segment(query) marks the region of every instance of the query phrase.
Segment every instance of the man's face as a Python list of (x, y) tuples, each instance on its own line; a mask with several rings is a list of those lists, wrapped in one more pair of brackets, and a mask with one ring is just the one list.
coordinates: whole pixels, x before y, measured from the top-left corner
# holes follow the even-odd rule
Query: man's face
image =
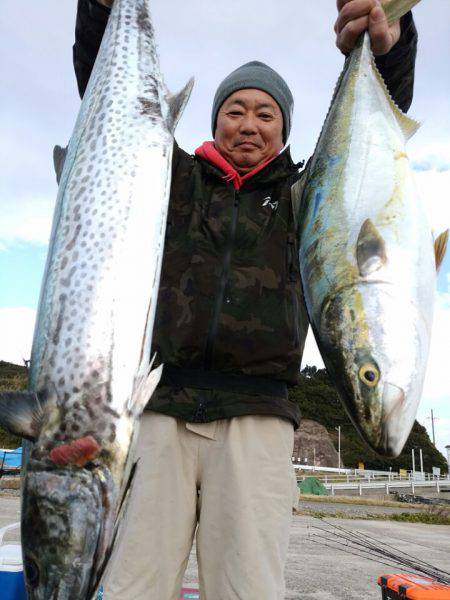
[(256, 89), (239, 90), (228, 97), (219, 109), (215, 134), (215, 147), (220, 153), (240, 174), (244, 174), (252, 170), (260, 164), (278, 155), (283, 147), (283, 118), (282, 113), (276, 101), (264, 91)]

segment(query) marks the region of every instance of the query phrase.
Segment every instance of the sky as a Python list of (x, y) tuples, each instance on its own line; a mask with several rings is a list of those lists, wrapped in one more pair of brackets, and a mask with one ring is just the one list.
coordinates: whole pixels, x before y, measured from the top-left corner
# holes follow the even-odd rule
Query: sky
[[(52, 161), (52, 149), (55, 144), (67, 145), (80, 104), (72, 64), (76, 0), (41, 0), (35, 3), (8, 2), (3, 5), (0, 26), (0, 73), (2, 84), (0, 100), (0, 163), (2, 167), (0, 182), (0, 359), (18, 363), (29, 357), (36, 310), (54, 204), (57, 191)], [(294, 160), (306, 159), (312, 154), (344, 59), (336, 48), (333, 27), (336, 13), (335, 0), (232, 0), (211, 2), (204, 0), (154, 0), (152, 8), (162, 69), (169, 88), (177, 92), (193, 74), (196, 80), (193, 94), (175, 134), (179, 144), (190, 153), (203, 141), (210, 138), (210, 114), (213, 95), (220, 81), (236, 67), (250, 60), (262, 60), (280, 72), (291, 87), (295, 100), (294, 119), (290, 143)], [(420, 130), (407, 145), (421, 197), (436, 235), (450, 225), (450, 0), (426, 0), (414, 9), (419, 38), (414, 101), (409, 113), (422, 123)], [(430, 360), (418, 419), (431, 432), (430, 410), (434, 410), (437, 447), (442, 451), (450, 441), (450, 383), (447, 378), (450, 332), (450, 251), (439, 272)], [(323, 365), (313, 339), (309, 335), (303, 364)]]

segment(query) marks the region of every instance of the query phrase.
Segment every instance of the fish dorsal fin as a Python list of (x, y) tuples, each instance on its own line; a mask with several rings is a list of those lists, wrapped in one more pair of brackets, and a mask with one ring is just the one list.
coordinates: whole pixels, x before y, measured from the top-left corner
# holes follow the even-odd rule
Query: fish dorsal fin
[(422, 0), (383, 0), (382, 5), (387, 18), (389, 24), (390, 24), (399, 19)]
[(194, 78), (191, 78), (180, 92), (173, 94), (166, 89), (165, 96), (169, 109), (167, 117), (167, 124), (170, 130), (173, 132), (189, 99), (194, 83)]
[(436, 265), (436, 270), (438, 271), (443, 261), (446, 252), (449, 235), (449, 228), (437, 236), (434, 242), (435, 261)]
[(63, 148), (56, 144), (53, 151), (53, 159), (56, 176), (57, 182), (59, 184), (64, 166), (67, 153), (67, 147)]
[(13, 434), (31, 441), (35, 441), (39, 435), (41, 428), (44, 411), (45, 401), (39, 398), (36, 393), (27, 391), (9, 391), (7, 392), (0, 392), (0, 424)]
[(387, 260), (385, 244), (384, 240), (378, 230), (370, 219), (366, 219), (363, 224), (360, 230), (356, 246), (356, 257), (359, 271), (361, 276), (365, 277), (373, 272), (378, 270), (386, 264)]
[[(102, 561), (97, 571), (93, 571), (92, 580), (89, 587), (88, 597), (93, 599), (97, 597), (97, 592), (111, 565), (111, 556), (121, 535), (121, 531), (124, 518), (128, 505), (137, 467), (139, 466), (137, 461), (132, 464), (128, 478), (125, 484), (124, 489), (117, 512), (117, 515), (113, 524), (111, 538), (108, 546), (104, 548), (104, 553), (101, 557)], [(100, 555), (102, 549), (97, 547), (97, 551), (100, 549)]]

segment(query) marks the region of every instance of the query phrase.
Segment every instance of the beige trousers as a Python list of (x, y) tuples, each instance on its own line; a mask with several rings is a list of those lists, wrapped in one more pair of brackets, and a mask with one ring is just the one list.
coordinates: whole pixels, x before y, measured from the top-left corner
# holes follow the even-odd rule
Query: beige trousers
[(282, 418), (267, 416), (245, 416), (202, 424), (194, 424), (153, 412), (144, 412), (137, 446), (138, 468), (119, 546), (112, 561), (105, 587), (105, 600), (179, 600), (182, 581), (195, 533), (201, 600), (282, 600), (284, 596), (284, 566), (287, 552), (294, 494), (292, 474), (293, 425)]

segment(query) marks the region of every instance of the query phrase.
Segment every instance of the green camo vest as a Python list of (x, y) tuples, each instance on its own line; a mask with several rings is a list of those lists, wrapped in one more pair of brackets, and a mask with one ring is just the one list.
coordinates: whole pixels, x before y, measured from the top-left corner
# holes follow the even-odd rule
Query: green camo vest
[(153, 342), (158, 362), (165, 363), (163, 379), (147, 408), (192, 421), (205, 421), (248, 414), (273, 414), (289, 418), (297, 425), (299, 421), (298, 407), (288, 400), (286, 385), (296, 384), (308, 323), (300, 283), (297, 246), (289, 188), (301, 176), (287, 149), (237, 191), (223, 179), (223, 174), (203, 159), (191, 157), (175, 146), (172, 186), (164, 255)]

